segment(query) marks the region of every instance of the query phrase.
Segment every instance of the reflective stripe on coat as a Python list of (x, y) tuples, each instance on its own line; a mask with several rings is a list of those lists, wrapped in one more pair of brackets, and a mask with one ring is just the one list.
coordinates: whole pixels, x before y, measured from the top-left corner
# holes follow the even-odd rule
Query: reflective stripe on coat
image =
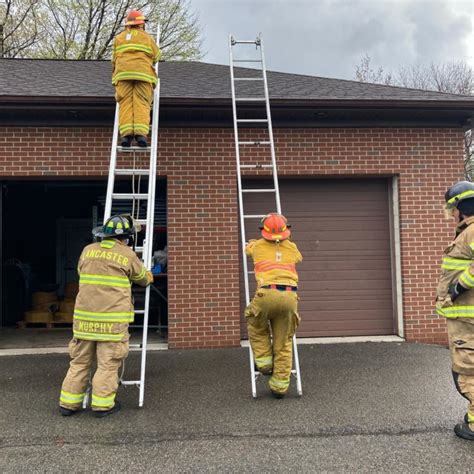
[[(456, 237), (445, 250), (441, 265), (441, 273), (437, 289), (436, 298), (436, 311), (438, 315), (448, 318), (474, 318), (474, 217), (469, 217), (461, 222), (456, 229)], [(455, 284), (459, 281), (468, 291), (461, 295), (453, 302), (452, 302), (448, 292), (450, 286)]]

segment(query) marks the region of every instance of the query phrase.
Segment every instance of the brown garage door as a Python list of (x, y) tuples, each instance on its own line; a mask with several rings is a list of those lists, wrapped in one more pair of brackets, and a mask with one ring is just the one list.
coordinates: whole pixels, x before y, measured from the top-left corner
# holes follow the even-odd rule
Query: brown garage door
[[(384, 179), (343, 179), (329, 180), (281, 180), (280, 185), (282, 208), (293, 227), (293, 238), (302, 252), (304, 260), (298, 267), (300, 282), (300, 313), (302, 321), (298, 331), (298, 337), (370, 335), (383, 335), (394, 334), (394, 314), (392, 300), (392, 285), (389, 205), (388, 194), (389, 182)], [(260, 214), (273, 209), (271, 194), (262, 203), (262, 194), (248, 193), (245, 198), (245, 211), (250, 214)], [(247, 222), (247, 238), (256, 238), (258, 222)], [(271, 187), (265, 182), (248, 180), (243, 187)], [(242, 318), (242, 336), (247, 337), (246, 328)], [(256, 289), (252, 280), (251, 293)]]

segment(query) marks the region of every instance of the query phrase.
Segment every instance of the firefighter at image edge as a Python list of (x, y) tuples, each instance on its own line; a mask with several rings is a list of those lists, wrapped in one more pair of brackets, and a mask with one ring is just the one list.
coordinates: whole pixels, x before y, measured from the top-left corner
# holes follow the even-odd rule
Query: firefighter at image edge
[(455, 426), (454, 431), (457, 436), (469, 440), (474, 440), (474, 184), (467, 181), (461, 181), (449, 188), (445, 195), (446, 209), (455, 219), (457, 225), (454, 241), (445, 249), (442, 264), (442, 269), (436, 293), (436, 312), (447, 319), (447, 325), (454, 383), (458, 391), (468, 402), (468, 409), (463, 421)]
[(97, 368), (91, 382), (92, 388), (91, 407), (95, 416), (100, 418), (116, 412), (120, 409), (120, 403), (115, 399), (118, 386), (118, 372), (129, 351), (129, 323), (134, 321), (134, 310), (131, 290), (132, 282), (144, 287), (153, 282), (153, 276), (145, 267), (134, 251), (128, 245), (131, 238), (138, 229), (129, 215), (116, 215), (109, 218), (104, 225), (93, 229), (93, 235), (103, 240), (86, 246), (83, 250), (78, 262), (79, 290), (75, 304), (73, 320), (73, 338), (69, 344), (70, 366), (62, 385), (60, 396), (60, 412), (64, 417), (80, 412), (87, 389), (92, 365), (96, 359)]
[(296, 264), (302, 261), (302, 257), (295, 243), (289, 240), (291, 232), (286, 218), (282, 214), (272, 213), (264, 217), (261, 222), (261, 239), (249, 241), (245, 250), (247, 255), (253, 259), (257, 284), (257, 289), (254, 297), (245, 310), (245, 314), (250, 342), (257, 370), (264, 375), (269, 375), (269, 386), (273, 396), (282, 399), (289, 389), (292, 364), (292, 339), (300, 320), (297, 309), (298, 305), (297, 287), (298, 283), (298, 275), (296, 271)]

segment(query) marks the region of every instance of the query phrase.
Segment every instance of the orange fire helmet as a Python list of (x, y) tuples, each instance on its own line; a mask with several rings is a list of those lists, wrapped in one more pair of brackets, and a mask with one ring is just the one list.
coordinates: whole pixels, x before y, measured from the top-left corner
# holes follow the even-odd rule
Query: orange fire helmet
[(267, 240), (274, 241), (281, 241), (287, 239), (291, 233), (290, 229), (291, 225), (288, 225), (286, 217), (280, 214), (276, 213), (270, 213), (262, 219), (260, 228), (262, 237)]
[(137, 10), (131, 10), (128, 14), (126, 18), (125, 26), (130, 26), (143, 24), (147, 21), (144, 15), (141, 11)]

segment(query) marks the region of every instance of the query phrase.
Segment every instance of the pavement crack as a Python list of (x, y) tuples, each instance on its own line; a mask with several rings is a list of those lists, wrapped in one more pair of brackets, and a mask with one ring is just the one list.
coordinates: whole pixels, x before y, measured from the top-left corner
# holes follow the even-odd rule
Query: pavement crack
[(355, 437), (359, 436), (372, 437), (382, 436), (395, 437), (435, 434), (444, 434), (451, 431), (445, 427), (436, 427), (432, 428), (418, 429), (414, 428), (398, 430), (381, 429), (377, 430), (367, 430), (355, 428), (343, 428), (327, 429), (314, 432), (276, 433), (260, 433), (238, 432), (209, 433), (165, 434), (154, 433), (138, 438), (136, 433), (130, 433), (124, 436), (105, 439), (92, 439), (86, 440), (78, 438), (67, 438), (63, 436), (22, 440), (15, 438), (6, 438), (0, 439), (0, 449), (22, 448), (29, 447), (49, 447), (54, 446), (58, 447), (69, 446), (100, 446), (107, 447), (111, 446), (150, 445), (175, 442), (196, 441), (264, 439), (320, 439), (342, 437)]

